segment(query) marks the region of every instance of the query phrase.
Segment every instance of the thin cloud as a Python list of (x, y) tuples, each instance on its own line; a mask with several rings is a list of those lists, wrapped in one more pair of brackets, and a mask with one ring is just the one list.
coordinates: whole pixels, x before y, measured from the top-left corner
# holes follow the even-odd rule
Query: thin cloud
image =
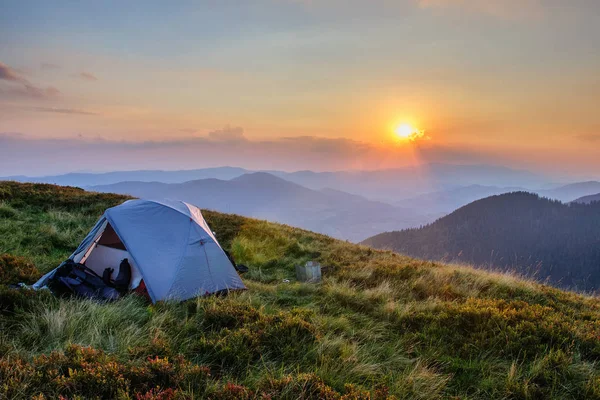
[(56, 113), (61, 114), (67, 114), (88, 115), (100, 115), (97, 113), (78, 109), (66, 108), (41, 107), (32, 107), (31, 110), (38, 112)]
[(106, 159), (111, 159), (111, 169), (142, 169), (146, 168), (183, 169), (214, 165), (244, 165), (252, 169), (268, 169), (301, 170), (308, 167), (315, 170), (372, 169), (392, 168), (410, 164), (410, 155), (419, 152), (421, 162), (442, 162), (459, 159), (463, 162), (478, 163), (491, 161), (490, 155), (462, 148), (443, 148), (423, 145), (391, 146), (381, 146), (365, 142), (340, 138), (325, 138), (308, 136), (261, 140), (250, 140), (240, 135), (242, 128), (225, 128), (207, 136), (165, 141), (146, 141), (142, 142), (109, 140), (100, 138), (45, 139), (11, 135), (0, 137), (0, 169), (4, 174), (21, 173), (45, 173), (58, 172), (55, 160), (62, 157), (68, 157), (82, 168), (95, 169), (106, 169)]
[(591, 143), (595, 143), (600, 142), (600, 134), (582, 134), (575, 137), (581, 141)]
[(56, 64), (50, 63), (42, 63), (41, 62), (40, 67), (42, 70), (56, 70), (61, 69), (61, 66)]
[(20, 85), (14, 88), (2, 92), (14, 96), (21, 96), (39, 98), (53, 97), (59, 95), (60, 92), (57, 88), (50, 86), (46, 88), (42, 88), (35, 85), (16, 70), (1, 62), (0, 63), (0, 80), (18, 85)]
[(410, 134), (407, 139), (413, 142), (415, 142), (425, 140), (431, 140), (431, 137), (427, 136), (426, 135), (425, 130), (416, 130)]
[(0, 80), (4, 80), (7, 81), (20, 83), (25, 85), (30, 84), (28, 80), (19, 74), (16, 70), (1, 62), (0, 63)]
[[(387, 143), (377, 144), (342, 138), (327, 138), (307, 136), (259, 140), (239, 140), (239, 136), (216, 135), (220, 138), (238, 138), (238, 141), (224, 140), (215, 140), (214, 135), (162, 141), (120, 141), (97, 137), (76, 137), (59, 139), (43, 138), (8, 133), (0, 135), (0, 169), (3, 175), (24, 174), (50, 174), (70, 171), (67, 166), (55, 163), (57, 159), (69, 159), (72, 165), (91, 170), (148, 169), (191, 169), (219, 165), (242, 165), (248, 169), (263, 170), (278, 169), (291, 171), (309, 169), (318, 171), (390, 169), (419, 164), (436, 163), (465, 164), (510, 164), (524, 169), (545, 163), (546, 159), (523, 161), (530, 152), (527, 148), (510, 154), (500, 153), (495, 149), (471, 147), (464, 143), (456, 143), (442, 146), (432, 141), (412, 142), (398, 146)], [(578, 159), (589, 169), (598, 170), (598, 161), (587, 154)], [(565, 169), (569, 163), (562, 163), (560, 168)], [(107, 158), (111, 160), (110, 167), (106, 163)]]
[(97, 81), (98, 79), (94, 74), (87, 72), (83, 72), (73, 75), (75, 77), (83, 80), (90, 81)]
[(537, 17), (541, 15), (543, 11), (543, 7), (542, 0), (417, 0), (419, 6), (423, 8), (440, 8), (444, 9), (453, 8), (460, 8), (471, 12), (475, 12), (490, 15), (501, 18), (516, 19), (531, 17)]
[(51, 86), (50, 85), (47, 89), (46, 87), (45, 93), (50, 96), (56, 96), (62, 93), (56, 88)]
[(225, 128), (218, 130), (213, 131), (208, 134), (209, 138), (216, 141), (232, 142), (241, 141), (246, 141), (244, 134), (244, 129), (240, 127), (225, 127)]
[(26, 137), (23, 133), (17, 132), (0, 132), (0, 141), (5, 140), (22, 140), (26, 138)]

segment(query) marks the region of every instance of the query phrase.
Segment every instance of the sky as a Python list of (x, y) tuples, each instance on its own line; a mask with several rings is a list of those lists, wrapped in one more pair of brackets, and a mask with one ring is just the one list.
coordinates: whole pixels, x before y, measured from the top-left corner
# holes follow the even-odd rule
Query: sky
[[(6, 0), (0, 7), (0, 175), (30, 174), (148, 168), (181, 169), (224, 165), (285, 170), (382, 169), (432, 162), (497, 164), (560, 175), (600, 178), (600, 2), (596, 0), (308, 0), (103, 1), (99, 2)], [(415, 132), (406, 139), (395, 132), (400, 125), (410, 125)]]

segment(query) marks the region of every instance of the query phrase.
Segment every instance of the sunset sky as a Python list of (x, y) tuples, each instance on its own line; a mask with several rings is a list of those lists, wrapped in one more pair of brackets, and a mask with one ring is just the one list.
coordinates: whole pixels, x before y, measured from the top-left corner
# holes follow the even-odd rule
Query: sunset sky
[[(0, 174), (38, 174), (85, 170), (160, 168), (168, 169), (231, 165), (255, 168), (304, 169), (376, 169), (430, 162), (499, 164), (556, 174), (600, 178), (600, 0), (298, 0), (81, 2), (8, 0), (0, 8)], [(395, 132), (403, 123), (420, 131), (411, 141), (398, 137)], [(72, 166), (59, 163), (69, 152), (78, 154)]]

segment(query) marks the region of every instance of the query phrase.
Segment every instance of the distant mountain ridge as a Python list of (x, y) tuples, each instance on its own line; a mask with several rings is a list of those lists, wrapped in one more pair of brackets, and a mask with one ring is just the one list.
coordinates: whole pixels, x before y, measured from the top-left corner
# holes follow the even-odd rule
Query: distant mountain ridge
[(600, 182), (590, 181), (558, 186), (551, 189), (530, 189), (522, 187), (503, 187), (480, 185), (472, 185), (433, 192), (394, 202), (393, 204), (403, 207), (419, 209), (427, 209), (431, 212), (444, 213), (449, 213), (474, 201), (495, 195), (521, 191), (537, 194), (544, 197), (565, 202), (575, 201), (582, 196), (600, 192)]
[(481, 165), (426, 164), (421, 166), (381, 170), (320, 172), (308, 171), (287, 172), (283, 171), (256, 171), (234, 167), (224, 167), (174, 171), (119, 171), (103, 173), (77, 173), (40, 177), (15, 176), (0, 178), (0, 180), (15, 180), (21, 182), (50, 183), (83, 187), (112, 184), (127, 181), (179, 183), (195, 180), (213, 178), (227, 180), (252, 172), (265, 172), (314, 190), (329, 188), (386, 202), (395, 202), (399, 200), (437, 191), (453, 189), (463, 186), (478, 185), (505, 187), (526, 187), (534, 190), (546, 183), (548, 178), (526, 171), (515, 170), (505, 167)]
[(332, 189), (313, 190), (264, 172), (243, 174), (230, 180), (210, 179), (195, 180), (182, 183), (140, 182), (122, 182), (110, 185), (91, 186), (88, 190), (125, 194), (148, 198), (170, 198), (182, 200), (195, 204), (202, 208), (260, 218), (309, 229), (338, 238), (357, 241), (382, 231), (421, 225), (434, 220), (438, 215), (422, 215), (412, 210), (394, 206), (355, 195)]
[(512, 187), (502, 187), (479, 185), (470, 185), (468, 186), (425, 194), (408, 199), (401, 200), (395, 203), (396, 205), (409, 208), (415, 208), (420, 207), (429, 209), (432, 212), (449, 213), (457, 209), (474, 201), (491, 196), (518, 191), (528, 191), (528, 189)]
[(573, 203), (589, 204), (593, 202), (600, 202), (600, 193), (597, 193), (599, 194), (581, 197), (573, 201)]
[(519, 272), (542, 280), (549, 279), (553, 284), (585, 290), (600, 289), (600, 203), (567, 205), (555, 200), (546, 199), (530, 193), (516, 192), (490, 197), (476, 201), (424, 227), (380, 234), (365, 240), (362, 244), (390, 249), (413, 256), (435, 260), (445, 260), (469, 263), (480, 266), (514, 269)]
[(350, 171), (328, 172), (301, 171), (290, 173), (283, 173), (276, 171), (270, 171), (275, 175), (310, 188), (317, 189), (328, 187), (351, 193), (361, 194), (368, 193), (367, 197), (388, 202), (394, 202), (437, 191), (448, 190), (471, 185), (481, 185), (507, 187), (525, 187), (535, 190), (547, 182), (548, 178), (528, 171), (516, 170), (501, 166), (479, 165), (461, 165), (432, 163), (418, 166), (374, 171)]
[[(515, 191), (525, 191), (565, 202), (573, 201), (583, 196), (600, 193), (600, 182), (593, 181), (574, 183), (560, 186), (544, 183), (547, 178), (525, 171), (486, 165), (427, 164), (415, 167), (384, 170), (323, 172), (305, 171), (290, 172), (278, 171), (252, 171), (237, 167), (222, 167), (174, 171), (148, 170), (99, 173), (78, 173), (41, 177), (8, 177), (14, 180), (76, 186), (88, 189), (165, 197), (161, 193), (206, 202), (215, 210), (231, 212), (287, 223), (352, 241), (360, 240), (378, 233), (419, 226), (434, 220), (474, 201), (487, 197)], [(257, 175), (252, 182), (248, 177), (236, 181), (243, 176), (256, 173), (269, 175)], [(205, 181), (199, 188), (189, 183), (195, 181)], [(210, 180), (232, 181), (225, 185)], [(164, 186), (160, 184), (180, 184), (180, 187)], [(279, 188), (270, 194), (271, 186)], [(238, 200), (247, 197), (245, 203)], [(281, 199), (280, 205), (273, 199)], [(289, 186), (284, 182), (302, 187)], [(202, 190), (203, 196), (197, 195)]]
[(586, 182), (579, 182), (557, 187), (553, 189), (536, 191), (542, 196), (566, 202), (570, 202), (584, 196), (600, 193), (600, 182), (596, 181), (588, 181)]
[(11, 176), (0, 178), (0, 180), (12, 180), (20, 182), (47, 183), (62, 185), (84, 187), (112, 184), (120, 182), (131, 181), (173, 183), (178, 183), (198, 179), (206, 179), (210, 178), (223, 179), (231, 179), (249, 172), (241, 167), (225, 167), (205, 168), (201, 169), (173, 171), (157, 170), (147, 170), (119, 171), (100, 173), (92, 173), (78, 172), (57, 175), (37, 177), (17, 176)]

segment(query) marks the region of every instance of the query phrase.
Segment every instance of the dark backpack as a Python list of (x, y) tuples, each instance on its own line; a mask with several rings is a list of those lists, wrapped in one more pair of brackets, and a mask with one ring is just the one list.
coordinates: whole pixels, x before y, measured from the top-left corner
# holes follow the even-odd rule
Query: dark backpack
[(48, 282), (48, 286), (55, 294), (65, 296), (72, 295), (85, 298), (90, 298), (100, 300), (116, 300), (122, 295), (113, 287), (106, 284), (102, 278), (92, 270), (82, 264), (74, 262), (71, 258), (61, 264)]
[(105, 284), (112, 287), (116, 288), (119, 292), (124, 293), (128, 291), (131, 278), (131, 267), (129, 263), (127, 257), (121, 261), (119, 269), (119, 273), (114, 281), (111, 280), (112, 273), (114, 272), (114, 268), (105, 268), (102, 279)]

